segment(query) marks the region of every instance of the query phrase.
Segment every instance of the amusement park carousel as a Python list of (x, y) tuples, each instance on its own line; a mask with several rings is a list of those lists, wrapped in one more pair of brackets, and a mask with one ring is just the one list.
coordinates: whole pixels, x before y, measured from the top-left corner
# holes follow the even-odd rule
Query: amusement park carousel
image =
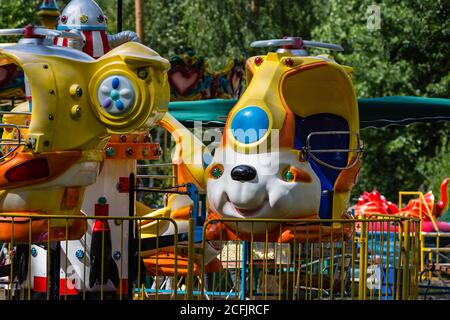
[[(231, 59), (224, 69), (211, 72), (205, 59), (192, 50), (168, 59), (141, 43), (137, 33), (119, 30), (115, 35), (107, 32), (107, 16), (93, 0), (71, 0), (61, 12), (55, 1), (45, 0), (38, 11), (42, 25), (0, 30), (0, 108), (2, 134), (0, 144), (0, 300), (116, 299), (121, 300), (193, 299), (198, 300), (401, 300), (448, 297), (450, 293), (450, 224), (437, 219), (448, 210), (448, 177), (442, 177), (441, 195), (400, 190), (398, 206), (376, 191), (364, 193), (352, 207), (349, 198), (364, 162), (364, 146), (359, 130), (420, 122), (450, 121), (450, 99), (414, 97), (383, 97), (359, 100), (354, 90), (352, 67), (337, 63), (331, 54), (343, 50), (342, 46), (294, 37), (256, 41), (249, 44), (261, 54), (247, 59)], [(323, 54), (309, 55), (310, 48), (320, 49)]]

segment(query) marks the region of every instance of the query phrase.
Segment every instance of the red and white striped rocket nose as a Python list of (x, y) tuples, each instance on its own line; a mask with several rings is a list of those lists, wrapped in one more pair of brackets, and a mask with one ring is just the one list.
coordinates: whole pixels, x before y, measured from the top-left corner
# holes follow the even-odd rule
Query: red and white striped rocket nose
[[(82, 51), (96, 59), (102, 56), (110, 51), (110, 46), (108, 42), (108, 39), (106, 31), (81, 31), (77, 30), (82, 36), (84, 41), (84, 45), (82, 47)], [(60, 37), (54, 39), (54, 44), (56, 45), (68, 47), (70, 39), (64, 38), (58, 38)]]

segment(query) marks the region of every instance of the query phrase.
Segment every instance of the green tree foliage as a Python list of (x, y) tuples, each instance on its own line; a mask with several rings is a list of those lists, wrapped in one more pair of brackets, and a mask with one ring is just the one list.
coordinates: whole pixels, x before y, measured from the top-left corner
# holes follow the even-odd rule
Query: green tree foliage
[(1, 28), (19, 28), (31, 23), (36, 24), (38, 23), (39, 19), (37, 15), (37, 9), (43, 1), (37, 0), (24, 0), (10, 1), (0, 0), (0, 24)]
[(300, 35), (309, 36), (309, 26), (316, 23), (314, 16), (308, 14), (312, 5), (312, 1), (297, 1), (275, 0), (270, 1), (258, 0), (229, 0), (217, 1), (187, 0), (186, 5), (186, 13), (183, 20), (186, 26), (188, 33), (189, 44), (202, 54), (223, 63), (226, 57), (240, 56), (248, 56), (262, 51), (260, 49), (256, 50), (250, 48), (250, 43), (256, 40), (278, 38), (287, 35)]
[[(337, 60), (355, 68), (354, 82), (359, 97), (375, 97), (393, 95), (410, 95), (449, 98), (450, 64), (448, 57), (450, 52), (450, 23), (448, 2), (444, 0), (430, 1), (417, 1), (413, 0), (393, 1), (386, 0), (380, 3), (380, 29), (372, 29), (367, 26), (368, 8), (375, 2), (371, 0), (331, 1), (327, 9), (320, 8), (317, 12), (321, 17), (321, 23), (313, 27), (312, 36), (321, 40), (342, 43), (346, 52), (337, 54)], [(447, 138), (450, 134), (450, 123), (441, 122), (432, 124), (418, 124), (405, 127), (390, 127), (383, 129), (367, 129), (362, 131), (362, 137), (367, 147), (359, 184), (353, 193), (356, 197), (364, 190), (378, 189), (392, 199), (396, 199), (396, 195), (399, 190), (432, 190), (437, 193), (440, 181), (450, 174), (448, 167), (450, 159), (450, 144)]]
[[(189, 0), (145, 0), (144, 5), (144, 23), (145, 35), (143, 42), (150, 46), (163, 56), (169, 57), (192, 48), (199, 54), (208, 58), (212, 67), (217, 68), (224, 64), (231, 57), (247, 56), (263, 51), (250, 49), (250, 43), (255, 40), (269, 38), (277, 38), (284, 35), (302, 34), (309, 37), (309, 26), (318, 23), (313, 15), (309, 14), (313, 5), (311, 1), (299, 0), (225, 0), (221, 1)], [(134, 8), (131, 0), (124, 0), (124, 28), (134, 29)], [(115, 23), (114, 18), (110, 17), (110, 22)], [(110, 1), (100, 0), (100, 4)], [(115, 9), (115, 4), (108, 7)]]
[[(0, 29), (13, 28), (21, 28), (27, 25), (31, 24), (36, 25), (40, 25), (39, 17), (37, 14), (39, 6), (42, 4), (42, 0), (0, 0)], [(9, 36), (1, 38), (0, 43), (13, 43), (19, 40), (21, 38), (17, 36)]]

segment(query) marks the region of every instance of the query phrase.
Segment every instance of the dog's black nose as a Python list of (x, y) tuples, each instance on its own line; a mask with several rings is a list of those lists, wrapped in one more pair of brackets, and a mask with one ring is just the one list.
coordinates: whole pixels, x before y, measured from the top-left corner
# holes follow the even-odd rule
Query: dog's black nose
[(246, 165), (240, 165), (235, 167), (234, 167), (231, 172), (231, 176), (233, 180), (240, 181), (249, 181), (255, 178), (257, 174), (257, 173), (256, 169), (250, 166)]

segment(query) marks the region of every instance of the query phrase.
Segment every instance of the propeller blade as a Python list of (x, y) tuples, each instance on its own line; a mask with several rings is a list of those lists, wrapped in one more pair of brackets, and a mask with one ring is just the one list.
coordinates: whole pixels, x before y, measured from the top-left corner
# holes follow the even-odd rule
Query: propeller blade
[(260, 47), (279, 46), (277, 47), (286, 46), (293, 46), (297, 49), (301, 49), (304, 47), (309, 47), (320, 48), (338, 51), (344, 51), (343, 47), (339, 45), (333, 44), (314, 41), (303, 40), (297, 37), (288, 37), (284, 39), (277, 39), (265, 40), (255, 41), (251, 43), (251, 47)]
[(4, 35), (5, 36), (9, 35), (11, 36), (15, 36), (19, 35), (20, 36), (24, 34), (24, 28), (20, 28), (16, 29), (0, 29), (0, 36)]
[(37, 35), (54, 37), (71, 38), (79, 40), (83, 40), (82, 36), (80, 34), (72, 32), (65, 31), (53, 30), (39, 27), (34, 29), (34, 33)]
[(334, 44), (325, 43), (313, 41), (309, 41), (305, 40), (303, 42), (305, 47), (309, 47), (320, 48), (328, 49), (338, 51), (344, 51), (344, 49), (342, 46)]
[[(71, 38), (79, 40), (83, 40), (82, 36), (80, 34), (72, 32), (55, 30), (48, 29), (40, 27), (37, 27), (33, 29), (33, 33), (36, 35), (48, 37), (56, 37)], [(19, 28), (15, 29), (0, 29), (0, 36), (23, 36), (25, 32), (25, 28)]]
[(270, 40), (265, 40), (255, 41), (251, 43), (251, 47), (260, 47), (277, 46), (292, 45), (294, 44), (293, 40), (289, 39), (272, 39)]

